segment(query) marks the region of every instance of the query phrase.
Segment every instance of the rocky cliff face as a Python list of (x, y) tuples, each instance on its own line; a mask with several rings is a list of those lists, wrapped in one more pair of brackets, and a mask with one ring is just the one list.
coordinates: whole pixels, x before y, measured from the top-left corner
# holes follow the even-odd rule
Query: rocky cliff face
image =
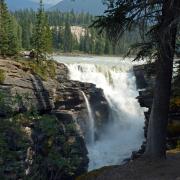
[[(147, 108), (147, 112), (146, 110), (144, 114), (145, 116), (145, 120), (144, 133), (145, 139), (147, 136), (147, 132), (149, 120), (150, 113), (153, 99), (153, 91), (155, 83), (155, 73), (156, 75), (155, 68), (155, 64), (145, 64), (147, 65), (142, 65), (134, 66), (134, 72), (136, 77), (136, 81), (137, 87), (139, 90), (139, 96), (136, 98), (138, 99), (141, 106)], [(170, 106), (169, 119), (167, 142), (167, 149), (170, 149), (175, 148), (178, 146), (180, 139), (180, 104), (178, 103), (180, 99), (180, 96), (176, 95), (174, 95), (174, 89), (176, 89), (177, 84), (173, 82), (172, 87), (173, 87), (172, 92), (171, 102)], [(146, 142), (144, 142), (140, 151), (139, 150), (139, 155), (144, 152)], [(135, 152), (135, 156), (139, 156)]]
[(139, 92), (139, 96), (137, 98), (141, 106), (147, 108), (147, 112), (146, 110), (144, 114), (145, 116), (145, 120), (146, 118), (144, 129), (144, 133), (145, 139), (147, 136), (147, 132), (149, 117), (151, 109), (151, 107), (153, 99), (153, 91), (155, 83), (155, 71), (154, 73), (155, 65), (153, 64), (147, 64), (149, 65), (144, 65), (134, 66), (133, 68), (136, 79), (137, 88)]
[(55, 64), (56, 68), (55, 77), (44, 80), (30, 67), (24, 65), (24, 63), (17, 62), (10, 60), (4, 60), (0, 59), (0, 69), (3, 70), (4, 78), (0, 85), (0, 117), (2, 124), (0, 131), (1, 138), (0, 141), (0, 149), (4, 149), (0, 155), (0, 164), (1, 168), (0, 175), (5, 178), (17, 179), (26, 177), (37, 178), (41, 176), (45, 179), (72, 179), (76, 176), (81, 174), (87, 170), (88, 164), (87, 150), (84, 139), (88, 126), (88, 119), (86, 106), (82, 91), (85, 93), (89, 100), (90, 104), (94, 107), (93, 112), (96, 122), (97, 127), (100, 128), (103, 123), (103, 119), (108, 116), (108, 106), (102, 90), (97, 88), (92, 84), (73, 81), (69, 80), (68, 74), (68, 70), (64, 64)]

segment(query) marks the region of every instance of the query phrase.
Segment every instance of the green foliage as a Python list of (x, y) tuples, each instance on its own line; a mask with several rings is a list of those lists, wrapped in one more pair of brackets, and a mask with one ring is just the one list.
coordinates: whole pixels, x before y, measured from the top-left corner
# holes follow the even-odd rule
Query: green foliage
[(50, 163), (55, 166), (56, 166), (61, 169), (67, 167), (68, 167), (69, 164), (68, 163), (67, 159), (62, 157), (63, 156), (58, 153), (58, 151), (57, 153), (55, 149), (51, 149), (50, 153), (49, 154), (48, 159), (49, 163)]
[(17, 53), (20, 51), (21, 45), (21, 29), (18, 24), (15, 18), (13, 16), (10, 18), (9, 25), (9, 47), (8, 54), (12, 56), (13, 55), (19, 54)]
[[(11, 114), (8, 119), (1, 119), (0, 134), (0, 174), (1, 178), (9, 179), (4, 173), (8, 168), (10, 173), (12, 172), (19, 177), (24, 178), (31, 179), (38, 178), (49, 179), (50, 175), (53, 179), (57, 176), (63, 179), (69, 177), (74, 176), (82, 161), (81, 157), (80, 146), (76, 138), (77, 134), (74, 123), (70, 123), (62, 125), (62, 122), (56, 116), (47, 114), (45, 115), (40, 115), (36, 112), (28, 112), (15, 115)], [(28, 136), (25, 132), (24, 127), (30, 127), (31, 124), (33, 124), (33, 132), (32, 140), (40, 149), (34, 149), (36, 156), (33, 156), (33, 165), (31, 170), (32, 174), (27, 177), (24, 173), (25, 165), (23, 162), (21, 157), (25, 157), (27, 152), (27, 148), (32, 146), (28, 140)], [(19, 103), (22, 101), (23, 97), (17, 94), (13, 99), (13, 103)], [(0, 96), (1, 101), (3, 104), (7, 95), (4, 94)], [(73, 141), (68, 139), (73, 137)], [(40, 139), (38, 139), (39, 137), (44, 137)], [(38, 140), (36, 142), (36, 137)]]
[(56, 74), (56, 70), (55, 67), (56, 69), (55, 63), (54, 63), (50, 61), (43, 61), (42, 63), (34, 62), (30, 62), (29, 65), (35, 73), (37, 73), (43, 80), (47, 80), (48, 77), (53, 78), (54, 78)]
[[(119, 40), (123, 41), (122, 45), (124, 46), (123, 49), (130, 49), (127, 55), (133, 54), (137, 55), (135, 60), (143, 59), (145, 57), (151, 59), (157, 58), (157, 37), (154, 32), (157, 32), (158, 24), (159, 23), (157, 19), (158, 14), (156, 14), (157, 11), (161, 11), (162, 3), (161, 1), (156, 3), (156, 1), (152, 1), (151, 3), (147, 3), (147, 5), (145, 1), (131, 1), (133, 2), (127, 1), (116, 0), (114, 1), (106, 0), (109, 4), (108, 9), (104, 15), (100, 16), (93, 22), (92, 26), (98, 29), (100, 33), (105, 32), (112, 41), (117, 44)], [(133, 38), (133, 41), (129, 40), (129, 38)], [(126, 43), (130, 41), (132, 43)], [(145, 15), (148, 14), (148, 16)]]
[(16, 92), (16, 93), (13, 97), (9, 96), (10, 91), (0, 91), (0, 108), (2, 115), (6, 116), (7, 117), (11, 117), (15, 114), (13, 113), (18, 111), (17, 107), (18, 108), (21, 108), (27, 105), (29, 105), (28, 97), (28, 93), (22, 94), (21, 95)]
[(76, 127), (74, 123), (71, 123), (67, 125), (66, 128), (67, 133), (74, 133), (76, 131)]
[[(87, 13), (83, 13), (77, 14), (72, 11), (68, 13), (63, 13), (58, 11), (50, 12), (44, 12), (42, 3), (37, 13), (32, 10), (21, 10), (13, 12), (11, 16), (8, 15), (7, 7), (5, 7), (7, 13), (3, 13), (3, 17), (7, 20), (1, 22), (5, 24), (3, 29), (1, 30), (3, 38), (1, 42), (5, 45), (2, 46), (2, 56), (3, 54), (13, 55), (18, 52), (22, 45), (25, 50), (35, 49), (36, 58), (43, 59), (47, 57), (47, 54), (52, 52), (52, 48), (57, 51), (57, 50), (65, 52), (74, 52), (72, 51), (94, 54), (127, 54), (130, 45), (132, 49), (129, 53), (134, 54), (138, 51), (138, 59), (151, 53), (153, 58), (156, 54), (156, 46), (150, 46), (147, 41), (145, 46), (138, 42), (141, 40), (141, 36), (139, 34), (139, 29), (135, 26), (129, 31), (125, 31), (118, 41), (116, 39), (116, 47), (114, 42), (110, 41), (106, 33), (100, 36), (99, 37), (98, 30), (89, 28), (88, 27), (92, 22), (96, 18), (91, 15)], [(78, 40), (71, 32), (69, 26), (79, 26), (85, 29), (85, 35), (81, 36)], [(111, 28), (108, 26), (109, 32)], [(118, 33), (118, 28), (113, 28), (116, 29)], [(16, 19), (19, 23), (17, 25)], [(133, 46), (131, 46), (132, 44), (137, 44)], [(15, 16), (16, 20), (12, 17)], [(112, 27), (116, 27), (113, 24)], [(51, 28), (50, 30), (49, 25)]]
[(64, 52), (72, 52), (72, 51), (73, 45), (72, 47), (73, 43), (73, 36), (71, 32), (71, 28), (69, 23), (67, 23), (66, 22), (65, 27), (63, 38), (63, 46)]
[[(116, 42), (116, 48), (112, 41), (110, 41), (105, 32), (100, 36), (97, 30), (93, 28), (89, 28), (89, 26), (95, 18), (87, 13), (82, 13), (78, 14), (73, 12), (73, 11), (68, 13), (64, 13), (57, 11), (52, 12), (44, 12), (47, 18), (48, 23), (51, 28), (51, 38), (52, 42), (53, 50), (57, 51), (70, 53), (75, 52), (94, 54), (126, 54), (130, 45), (137, 42), (140, 38), (137, 28), (130, 32), (126, 32), (119, 41)], [(34, 37), (32, 29), (36, 30), (37, 24), (36, 17), (36, 13), (32, 10), (20, 10), (13, 13), (22, 28), (22, 40), (23, 48), (28, 49), (28, 50), (34, 47), (34, 43), (30, 43), (32, 36)], [(82, 28), (84, 32), (80, 37), (76, 37), (71, 31), (69, 26), (78, 26)]]
[(107, 39), (106, 38), (104, 50), (104, 54), (111, 54), (111, 44), (109, 40)]
[(8, 9), (4, 0), (1, 0), (0, 3), (0, 55), (5, 56), (11, 56), (16, 55), (19, 51), (21, 47), (21, 32), (20, 27), (17, 23), (15, 18), (8, 12)]
[(95, 54), (103, 54), (104, 50), (104, 47), (103, 49), (104, 45), (104, 44), (102, 40), (100, 39), (99, 38), (96, 42), (95, 47)]
[(12, 118), (8, 119), (2, 119), (1, 117), (0, 136), (0, 175), (1, 179), (9, 179), (8, 174), (4, 172), (8, 170), (11, 173), (20, 175), (18, 176), (20, 177), (24, 177), (24, 168), (25, 168), (22, 163), (21, 157), (25, 154), (28, 146), (28, 141), (22, 130), (21, 132), (21, 125)]
[(0, 69), (0, 83), (1, 85), (4, 81), (6, 77), (6, 74), (4, 70)]
[[(67, 22), (71, 25), (82, 26), (82, 27), (86, 26), (86, 27), (90, 24), (92, 19), (93, 19), (93, 16), (87, 13), (82, 13), (78, 14), (73, 12), (73, 11), (65, 13), (66, 12), (55, 11), (51, 11), (49, 12), (45, 12), (47, 19), (48, 23), (52, 30), (53, 46), (55, 50), (59, 49), (63, 50), (63, 41), (64, 27), (66, 22)], [(33, 34), (33, 29), (35, 29), (36, 23), (36, 12), (31, 9), (26, 9), (24, 10), (20, 10), (13, 12), (13, 14), (16, 18), (22, 30), (22, 44), (23, 48), (29, 50), (33, 48), (31, 41)], [(75, 47), (77, 42), (75, 40), (73, 47)], [(78, 47), (74, 48), (77, 49), (77, 48)], [(56, 30), (59, 29), (58, 31)]]
[(32, 47), (34, 48), (35, 56), (36, 59), (39, 63), (39, 59), (40, 60), (46, 59), (48, 54), (52, 52), (52, 34), (49, 26), (47, 20), (46, 14), (45, 14), (43, 6), (42, 1), (40, 1), (40, 8), (38, 10), (36, 17), (36, 21), (32, 37)]
[(45, 116), (41, 116), (39, 119), (39, 128), (42, 129), (42, 130), (46, 135), (50, 137), (51, 136), (53, 136), (58, 135), (59, 129), (58, 131), (57, 120), (55, 116), (43, 115)]
[(81, 147), (80, 146), (75, 140), (75, 145), (70, 144), (68, 141), (69, 136), (67, 132), (70, 131), (74, 131), (72, 135), (75, 135), (76, 132), (74, 130), (74, 124), (69, 124), (65, 125), (66, 133), (62, 133), (61, 128), (62, 128), (59, 119), (56, 118), (56, 116), (50, 115), (42, 115), (44, 116), (39, 116), (35, 118), (35, 130), (36, 130), (41, 134), (45, 135), (42, 142), (41, 143), (43, 154), (47, 154), (45, 156), (38, 152), (34, 161), (33, 168), (33, 172), (37, 172), (33, 174), (31, 178), (38, 178), (42, 175), (43, 179), (48, 179), (48, 175), (46, 171), (48, 169), (49, 174), (52, 173), (52, 178), (58, 176), (59, 178), (70, 177), (74, 175), (77, 169), (81, 162), (81, 160), (79, 157), (79, 149), (77, 150), (74, 149)]
[(40, 76), (43, 80), (47, 80), (49, 78), (55, 78), (56, 74), (56, 69), (57, 63), (52, 60), (47, 60), (39, 62), (35, 61), (30, 61), (29, 59), (29, 61), (21, 59), (17, 61), (20, 62), (24, 65), (25, 68), (30, 68), (32, 71), (33, 72)]
[(9, 15), (7, 7), (4, 1), (0, 1), (0, 11), (1, 9), (0, 14), (0, 54), (4, 56), (7, 54), (8, 54), (9, 46), (9, 41), (8, 36), (9, 26), (8, 28), (9, 24), (9, 21), (10, 15)]
[(0, 105), (1, 113), (11, 115), (12, 114), (12, 110), (9, 105), (8, 103), (11, 103), (11, 99), (8, 98), (8, 93), (6, 92), (1, 92), (0, 90)]

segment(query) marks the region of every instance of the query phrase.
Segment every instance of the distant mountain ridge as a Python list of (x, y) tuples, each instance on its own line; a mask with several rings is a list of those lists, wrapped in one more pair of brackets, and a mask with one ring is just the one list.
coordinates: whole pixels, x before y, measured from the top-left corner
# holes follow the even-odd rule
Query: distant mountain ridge
[[(102, 0), (59, 0), (60, 2), (53, 6), (52, 6), (45, 4), (45, 9), (52, 11), (54, 10), (58, 10), (64, 12), (69, 12), (73, 10), (75, 11), (73, 12), (79, 13), (83, 12), (92, 14), (93, 15), (102, 15), (107, 6), (103, 5)], [(35, 10), (39, 7), (39, 3), (32, 0), (6, 0), (8, 7), (11, 11), (13, 11), (21, 9), (30, 8)]]
[(57, 4), (51, 8), (49, 9), (52, 10), (59, 10), (63, 12), (68, 12), (72, 10), (75, 10), (73, 11), (79, 13), (82, 12), (87, 12), (94, 15), (99, 15), (103, 14), (103, 13), (106, 8), (106, 7), (107, 6), (103, 5), (102, 0), (63, 0), (61, 1)]
[[(30, 8), (35, 10), (39, 7), (39, 3), (33, 2), (35, 1), (27, 0), (6, 0), (9, 10), (13, 11), (15, 10), (24, 9), (28, 8), (28, 9)], [(50, 5), (45, 5), (45, 7), (46, 9), (50, 7)]]

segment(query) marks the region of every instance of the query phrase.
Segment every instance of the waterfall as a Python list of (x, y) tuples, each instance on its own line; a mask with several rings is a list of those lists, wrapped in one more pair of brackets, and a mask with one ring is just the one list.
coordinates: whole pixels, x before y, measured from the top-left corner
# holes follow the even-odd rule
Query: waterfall
[(88, 141), (90, 144), (94, 144), (94, 137), (95, 133), (94, 120), (90, 104), (88, 99), (83, 91), (81, 91), (85, 101), (88, 113), (89, 127)]
[[(140, 106), (136, 98), (138, 94), (136, 87), (135, 77), (132, 70), (133, 65), (130, 60), (120, 60), (120, 58), (100, 57), (60, 57), (67, 66), (69, 70), (71, 79), (83, 82), (93, 83), (99, 88), (103, 89), (104, 93), (109, 105), (111, 115), (108, 120), (108, 124), (104, 132), (98, 138), (94, 143), (87, 143), (88, 152), (89, 156), (89, 170), (96, 169), (105, 166), (112, 165), (116, 165), (122, 163), (124, 159), (131, 157), (132, 152), (139, 149), (144, 139), (143, 133), (144, 119), (144, 114), (143, 110)], [(60, 60), (57, 58), (58, 62)]]

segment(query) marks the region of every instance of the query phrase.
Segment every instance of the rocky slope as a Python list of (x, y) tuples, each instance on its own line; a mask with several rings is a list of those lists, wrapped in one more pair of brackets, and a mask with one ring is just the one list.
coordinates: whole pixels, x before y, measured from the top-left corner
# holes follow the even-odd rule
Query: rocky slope
[(134, 179), (141, 180), (179, 180), (180, 178), (180, 174), (179, 170), (180, 164), (180, 151), (173, 151), (168, 153), (167, 158), (166, 160), (162, 160), (150, 161), (146, 159), (142, 158), (137, 159), (133, 161), (127, 163), (123, 165), (106, 167), (100, 169), (81, 176), (76, 179), (77, 180), (136, 180)]
[(0, 118), (1, 122), (0, 133), (0, 177), (7, 179), (22, 179), (26, 178), (37, 179), (72, 179), (76, 176), (86, 172), (88, 165), (87, 148), (86, 150), (85, 139), (87, 135), (88, 123), (87, 110), (82, 91), (86, 94), (90, 103), (94, 108), (93, 112), (96, 122), (97, 129), (100, 129), (103, 124), (103, 119), (108, 116), (108, 106), (102, 90), (96, 88), (93, 84), (77, 82), (69, 80), (68, 69), (62, 64), (54, 63), (55, 69), (54, 77), (48, 76), (50, 64), (46, 65), (42, 64), (46, 69), (46, 78), (43, 78), (34, 65), (29, 66), (28, 60), (20, 62), (0, 59)]

